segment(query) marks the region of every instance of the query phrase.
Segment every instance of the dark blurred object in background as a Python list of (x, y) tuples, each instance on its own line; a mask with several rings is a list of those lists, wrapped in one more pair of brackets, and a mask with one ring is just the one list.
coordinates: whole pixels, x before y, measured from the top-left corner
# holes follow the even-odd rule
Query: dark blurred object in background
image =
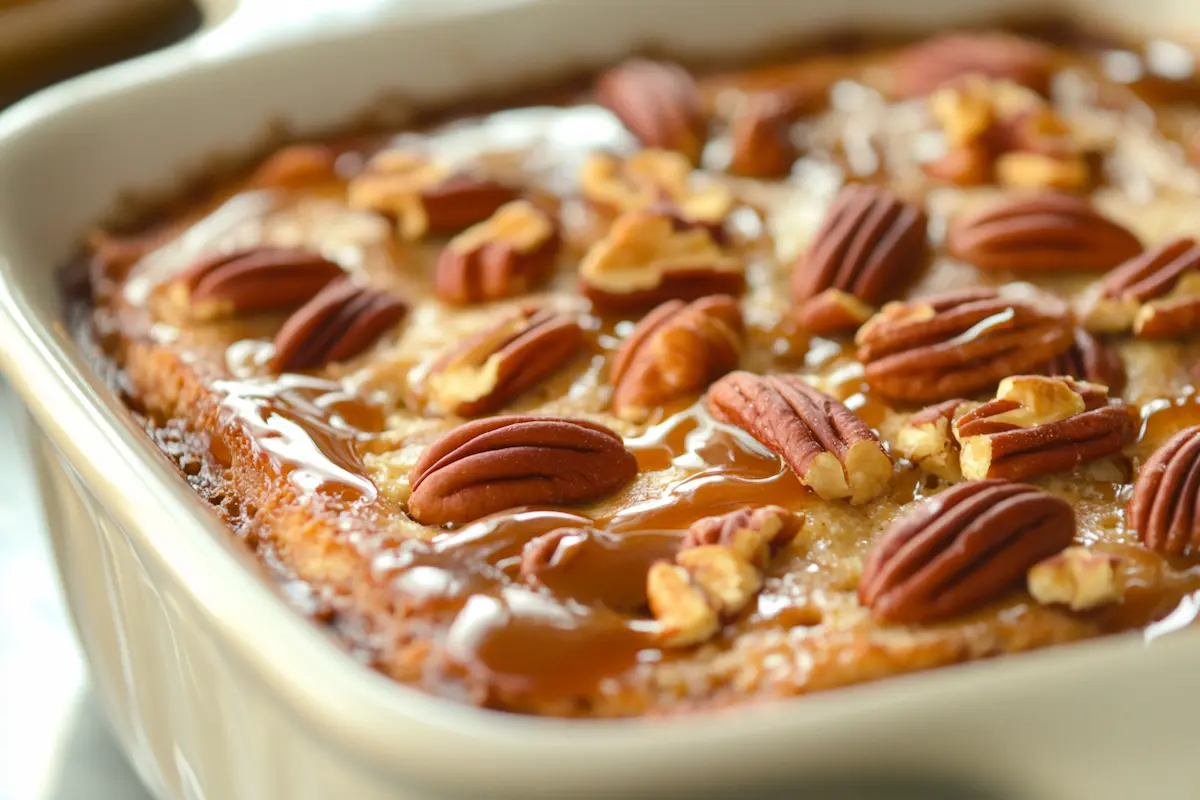
[(181, 38), (200, 26), (200, 14), (188, 0), (0, 0), (0, 109), (25, 95), (60, 80), (164, 46)]

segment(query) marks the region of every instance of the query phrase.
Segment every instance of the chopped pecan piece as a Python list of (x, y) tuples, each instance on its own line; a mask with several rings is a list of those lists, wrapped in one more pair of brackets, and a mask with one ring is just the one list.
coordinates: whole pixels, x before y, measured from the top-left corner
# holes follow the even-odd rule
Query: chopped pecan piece
[(1099, 552), (1080, 546), (1073, 546), (1034, 565), (1027, 574), (1027, 588), (1034, 599), (1043, 605), (1062, 604), (1074, 611), (1083, 611), (1119, 601), (1123, 596), (1125, 587), (1122, 574), (1117, 570), (1118, 559), (1113, 555)]
[(545, 281), (552, 272), (561, 242), (556, 222), (550, 214), (527, 201), (519, 200), (504, 205), (488, 219), (455, 236), (441, 252), (435, 266), (435, 287), (438, 298), (447, 304), (470, 304), (517, 296)]
[(565, 505), (585, 503), (607, 495), (635, 478), (638, 463), (617, 434), (602, 425), (583, 420), (551, 417), (501, 416), (465, 423), (430, 445), (410, 473), (409, 515), (421, 524), (435, 525), (471, 521), (492, 513), (527, 505)]
[(877, 618), (898, 623), (926, 623), (957, 615), (999, 598), (1007, 590), (1019, 584), (1030, 567), (1068, 547), (1074, 537), (1076, 522), (1073, 507), (1066, 501), (1030, 486), (1001, 480), (984, 480), (959, 484), (936, 495), (896, 520), (875, 544), (866, 561), (859, 587), (859, 599)]
[(741, 294), (745, 284), (743, 259), (721, 247), (709, 229), (684, 222), (671, 214), (649, 211), (626, 214), (615, 221), (607, 236), (589, 249), (580, 266), (581, 290), (597, 307), (606, 310), (624, 310), (654, 305), (670, 299), (692, 300), (711, 294)]
[(707, 137), (707, 121), (703, 114), (699, 89), (689, 73), (677, 64), (632, 59), (608, 71), (598, 80), (595, 90), (597, 101), (612, 112), (644, 146), (677, 151), (693, 163), (698, 162)]
[(1001, 382), (996, 398), (959, 417), (954, 424), (955, 435), (961, 446), (961, 469), (965, 478), (1003, 478), (1015, 480), (1072, 469), (1082, 463), (1118, 453), (1133, 437), (1133, 421), (1124, 404), (1110, 399), (1104, 386), (1075, 381), (1069, 378), (1028, 375), (1008, 378)]
[(876, 497), (886, 490), (892, 476), (892, 463), (873, 432), (842, 403), (810, 386), (798, 377), (783, 375), (760, 376), (745, 372), (733, 372), (710, 387), (706, 407), (716, 420), (739, 427), (780, 457), (802, 482), (824, 499), (848, 498), (856, 506)]
[(464, 416), (475, 416), (495, 411), (551, 375), (577, 352), (583, 343), (583, 331), (576, 322), (549, 310), (532, 307), (517, 311), (494, 326), (460, 343), (436, 361), (426, 380), (429, 395), (444, 412)]
[(797, 115), (798, 107), (795, 101), (778, 93), (763, 93), (750, 97), (732, 121), (730, 134), (732, 150), (728, 169), (733, 174), (750, 178), (769, 179), (786, 175), (799, 155), (799, 149), (790, 137), (790, 128)]
[(703, 391), (712, 381), (736, 367), (741, 352), (742, 316), (736, 300), (725, 294), (700, 298), (689, 305), (679, 300), (668, 301), (652, 311), (641, 321), (624, 341), (614, 357), (610, 373), (613, 387), (612, 408), (617, 416), (628, 421), (643, 422), (652, 409), (675, 399)]
[[(875, 305), (894, 296), (913, 276), (921, 264), (925, 250), (927, 219), (921, 206), (900, 199), (886, 189), (864, 184), (849, 184), (839, 193), (805, 255), (793, 266), (792, 283), (793, 298), (799, 307), (801, 320), (810, 331), (820, 334), (838, 333), (855, 330), (873, 314)], [(845, 313), (831, 313), (832, 308)]]
[(1041, 96), (1027, 89), (1007, 81), (990, 79), (978, 74), (971, 74), (939, 89), (930, 96), (929, 105), (945, 136), (947, 152), (941, 159), (924, 165), (927, 173), (934, 177), (965, 185), (984, 183), (994, 179), (1003, 186), (1025, 189), (1080, 189), (1090, 181), (1090, 170), (1084, 152), (1071, 140), (1069, 128)]
[(1183, 336), (1200, 332), (1200, 246), (1194, 238), (1186, 237), (1172, 240), (1129, 260), (1108, 274), (1098, 285), (1098, 295), (1093, 298), (1084, 312), (1084, 323), (1092, 330), (1118, 333), (1132, 330), (1137, 336), (1152, 338)]
[(1053, 359), (1036, 372), (1052, 376), (1065, 376), (1088, 382), (1107, 386), (1111, 394), (1118, 394), (1124, 389), (1127, 378), (1125, 367), (1120, 355), (1116, 350), (1093, 336), (1082, 328), (1076, 328), (1074, 342), (1070, 348)]
[(793, 538), (803, 524), (802, 519), (781, 508), (769, 506), (756, 509), (742, 509), (722, 516), (701, 519), (689, 528), (674, 563), (663, 561), (653, 565), (647, 578), (647, 595), (652, 613), (661, 626), (660, 638), (664, 645), (680, 647), (702, 643), (717, 633), (722, 619), (735, 615), (748, 605), (762, 587), (762, 573), (771, 557)]
[(337, 153), (334, 148), (323, 144), (299, 144), (283, 148), (262, 163), (249, 179), (251, 185), (260, 188), (270, 188), (293, 189), (337, 179), (336, 161)]
[(858, 358), (864, 366), (866, 380), (875, 391), (887, 397), (914, 402), (931, 402), (986, 391), (1008, 376), (1030, 371), (1071, 347), (1073, 328), (1067, 307), (1055, 298), (1012, 284), (999, 290), (981, 288), (959, 291), (903, 303), (889, 303), (857, 331)]
[(591, 154), (585, 161), (580, 172), (581, 193), (591, 204), (607, 213), (618, 214), (664, 208), (691, 222), (720, 226), (733, 208), (733, 194), (725, 185), (694, 169), (688, 160), (675, 151), (646, 149), (625, 157), (604, 153)]
[(898, 54), (891, 63), (892, 88), (895, 95), (904, 98), (916, 97), (928, 94), (948, 81), (973, 73), (996, 79), (1001, 79), (1026, 87), (1044, 95), (1048, 92), (1054, 61), (1052, 52), (1045, 46), (1029, 40), (1006, 34), (955, 33), (935, 37), (907, 48)]
[(983, 211), (954, 220), (947, 234), (946, 245), (951, 254), (984, 270), (1042, 271), (1053, 270), (1080, 271), (1109, 269), (1142, 252), (1142, 244), (1129, 230), (1098, 212), (1086, 198), (1045, 190), (1036, 194), (1011, 198)]
[(165, 285), (164, 300), (171, 316), (196, 321), (207, 321), (243, 313), (293, 308), (307, 302), (327, 285), (345, 274), (340, 266), (315, 252), (298, 248), (256, 247), (201, 258)]
[(414, 154), (400, 151), (386, 151), (374, 157), (363, 172), (349, 182), (347, 200), (352, 207), (376, 211), (394, 217), (401, 237), (406, 240), (418, 240), (428, 234), (445, 234), (457, 232), (487, 219), (504, 205), (517, 199), (520, 193), (514, 188), (498, 181), (465, 171), (457, 171)]
[(1140, 469), (1134, 487), (1132, 499), (1127, 508), (1127, 525), (1138, 533), (1147, 548), (1171, 555), (1190, 556), (1200, 554), (1200, 425), (1180, 431), (1160, 447)]
[(402, 319), (407, 310), (407, 304), (400, 298), (388, 292), (356, 284), (351, 278), (344, 277), (330, 283), (288, 319), (275, 337), (272, 364), (277, 373), (313, 369), (331, 363), (348, 359), (362, 352)]
[(953, 424), (956, 418), (978, 405), (962, 399), (952, 399), (923, 409), (911, 416), (897, 434), (896, 451), (923, 471), (937, 476), (949, 482), (959, 482), (962, 478), (959, 460), (959, 447), (953, 432)]

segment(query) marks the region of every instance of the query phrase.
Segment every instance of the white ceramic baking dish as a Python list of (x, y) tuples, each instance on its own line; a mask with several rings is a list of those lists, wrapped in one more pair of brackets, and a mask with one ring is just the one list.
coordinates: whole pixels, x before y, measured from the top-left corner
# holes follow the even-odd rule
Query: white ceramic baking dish
[[(1133, 635), (928, 673), (730, 713), (664, 721), (570, 722), (513, 717), (454, 705), (396, 685), (357, 664), (286, 603), (81, 360), (61, 322), (53, 274), (90, 222), (109, 210), (120, 189), (163, 187), (214, 152), (252, 146), (270, 118), (286, 118), (299, 129), (329, 128), (393, 92), (415, 104), (496, 90), (556, 71), (610, 62), (643, 45), (661, 45), (691, 57), (747, 55), (772, 42), (851, 23), (923, 29), (979, 21), (994, 12), (1037, 12), (1057, 0), (844, 0), (834, 3), (769, 0), (523, 1), (451, 12), (375, 3), (288, 38), (246, 47), (217, 28), (170, 50), (75, 81), (29, 100), (0, 119), (0, 364), (28, 405), (30, 440), (66, 590), (98, 692), (119, 738), (148, 785), (162, 797), (231, 800), (403, 797), (749, 795), (752, 787), (787, 787), (774, 796), (829, 796), (826, 779), (884, 771), (959, 777), (1003, 790), (1000, 796), (1044, 798), (1200, 797), (1195, 725), (1200, 715), (1200, 628), (1177, 631), (1191, 616), (1186, 608), (1147, 636)], [(1200, 8), (1191, 0), (1079, 0), (1068, 10), (1132, 33), (1200, 33)]]

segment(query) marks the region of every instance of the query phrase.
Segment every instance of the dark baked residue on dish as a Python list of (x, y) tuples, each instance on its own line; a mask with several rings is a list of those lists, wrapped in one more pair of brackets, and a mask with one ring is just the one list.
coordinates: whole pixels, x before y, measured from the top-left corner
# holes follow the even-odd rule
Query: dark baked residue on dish
[(1200, 134), (1200, 77), (1161, 76), (1136, 48), (1056, 44), (1000, 33), (961, 33), (901, 46), (832, 49), (741, 70), (689, 70), (669, 62), (632, 59), (597, 78), (593, 89), (392, 134), (284, 146), (248, 173), (132, 234), (94, 233), (87, 246), (85, 289), (73, 310), (79, 340), (167, 457), (308, 612), (375, 669), (428, 692), (500, 710), (562, 716), (658, 715), (767, 700), (1143, 627), (1165, 617), (1200, 586), (1200, 246), (1200, 168), (1187, 144)]

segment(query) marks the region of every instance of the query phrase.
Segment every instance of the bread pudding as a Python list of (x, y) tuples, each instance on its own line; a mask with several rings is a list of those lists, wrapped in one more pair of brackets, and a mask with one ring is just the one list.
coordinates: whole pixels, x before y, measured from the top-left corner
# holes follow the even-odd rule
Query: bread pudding
[(895, 46), (835, 44), (760, 65), (692, 70), (665, 60), (630, 59), (587, 84), (527, 94), (521, 103), (455, 111), (397, 133), (329, 137), (291, 145), (134, 230), (93, 232), (82, 260), (88, 290), (71, 302), (75, 335), (163, 452), (301, 609), (372, 669), (433, 694), (510, 712), (583, 717), (663, 715), (756, 702), (1157, 625), (1200, 587), (1200, 144), (1200, 78), (1135, 47), (973, 31)]

